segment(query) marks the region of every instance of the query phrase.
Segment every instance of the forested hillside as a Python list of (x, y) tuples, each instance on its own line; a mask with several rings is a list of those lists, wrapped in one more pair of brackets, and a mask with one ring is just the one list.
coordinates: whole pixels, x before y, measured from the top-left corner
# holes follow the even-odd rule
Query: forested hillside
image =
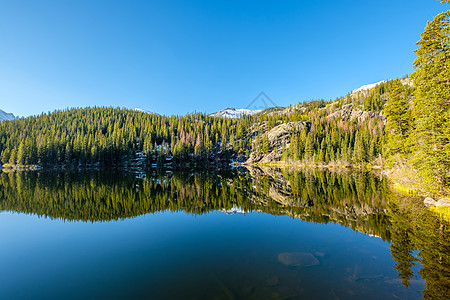
[[(381, 155), (384, 120), (380, 113), (385, 101), (386, 90), (392, 85), (390, 81), (377, 86), (374, 90), (360, 92), (331, 102), (319, 101), (306, 102), (278, 111), (269, 110), (254, 116), (244, 116), (239, 119), (212, 117), (201, 114), (168, 117), (125, 109), (99, 107), (64, 110), (38, 116), (3, 122), (0, 126), (0, 150), (2, 163), (23, 165), (34, 164), (45, 166), (65, 165), (66, 167), (97, 164), (109, 166), (123, 163), (139, 156), (146, 157), (146, 164), (166, 164), (170, 162), (177, 164), (224, 161), (239, 158), (242, 162), (250, 156), (261, 155), (275, 151), (281, 155), (272, 161), (277, 161), (281, 159), (309, 163), (322, 163), (359, 164), (373, 162)], [(280, 142), (280, 139), (269, 141), (268, 134), (271, 130), (282, 125), (302, 121), (310, 125), (301, 130), (289, 129), (281, 147), (274, 147), (270, 142)], [(366, 106), (376, 108), (370, 112), (361, 110)]]
[(138, 155), (145, 156), (147, 163), (165, 163), (168, 156), (173, 157), (175, 162), (213, 160), (219, 155), (225, 155), (227, 142), (246, 149), (251, 140), (245, 137), (243, 129), (249, 121), (245, 118), (237, 120), (210, 117), (200, 114), (168, 117), (131, 110), (116, 108), (92, 107), (94, 108), (70, 109), (17, 120), (0, 124), (0, 143), (1, 159), (4, 164), (38, 164), (44, 166), (64, 165), (68, 167), (73, 166), (98, 164), (109, 166), (120, 164), (133, 159)]
[(2, 164), (73, 167), (88, 166), (111, 166), (127, 164), (137, 160), (147, 167), (160, 165), (171, 166), (223, 166), (235, 161), (251, 163), (284, 163), (304, 165), (374, 166), (393, 168), (400, 165), (416, 171), (422, 180), (443, 193), (450, 184), (450, 11), (440, 14), (427, 24), (416, 51), (417, 57), (414, 62), (415, 72), (410, 76), (383, 82), (372, 88), (359, 90), (331, 101), (320, 100), (305, 102), (284, 108), (271, 108), (254, 115), (234, 119), (195, 114), (183, 116), (163, 116), (125, 109), (100, 107), (74, 108), (0, 123), (0, 156)]

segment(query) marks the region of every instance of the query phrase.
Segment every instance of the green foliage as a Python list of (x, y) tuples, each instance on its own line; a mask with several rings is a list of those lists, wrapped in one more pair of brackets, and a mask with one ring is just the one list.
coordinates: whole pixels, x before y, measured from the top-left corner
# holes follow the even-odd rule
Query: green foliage
[(264, 153), (264, 154), (269, 152), (269, 140), (267, 134), (266, 134), (262, 136), (261, 140), (261, 144), (260, 148), (262, 153)]
[(406, 153), (407, 151), (406, 142), (410, 132), (411, 126), (411, 114), (410, 105), (411, 98), (408, 94), (407, 88), (403, 85), (399, 79), (397, 79), (392, 82), (391, 88), (387, 94), (387, 100), (384, 109), (385, 114), (387, 118), (386, 127), (385, 126), (384, 152), (385, 157), (388, 158), (398, 153)]
[(425, 299), (447, 299), (450, 292), (450, 254), (448, 250), (450, 247), (450, 224), (434, 216), (432, 212), (423, 208), (423, 204), (418, 199), (414, 199), (397, 195), (392, 195), (390, 202), (389, 214), (392, 225), (391, 234), (391, 253), (396, 263), (395, 268), (398, 272), (403, 284), (407, 287), (411, 286), (409, 281), (415, 277), (414, 267), (419, 260), (422, 266), (418, 273), (425, 281), (426, 289), (422, 292)]
[(420, 47), (416, 51), (417, 57), (413, 64), (416, 70), (412, 75), (416, 86), (414, 104), (412, 113), (414, 118), (414, 128), (411, 136), (413, 141), (418, 146), (413, 149), (412, 161), (423, 177), (431, 181), (437, 181), (439, 185), (449, 185), (446, 179), (450, 171), (450, 46), (450, 10), (436, 16), (432, 22), (428, 22), (425, 30), (421, 35), (421, 40), (416, 43)]
[[(67, 167), (97, 165), (108, 166), (125, 164), (141, 153), (146, 155), (148, 164), (160, 162), (165, 164), (166, 158), (173, 157), (173, 161), (185, 164), (191, 162), (195, 163), (207, 162), (210, 157), (220, 157), (227, 158), (233, 154), (225, 151), (229, 142), (228, 137), (233, 135), (233, 142), (248, 145), (250, 138), (246, 134), (245, 129), (249, 121), (245, 119), (237, 120), (210, 117), (202, 114), (169, 117), (116, 108), (92, 107), (94, 108), (70, 109), (12, 121), (0, 123), (0, 156), (2, 163), (6, 163), (22, 165), (31, 164), (38, 164), (45, 167), (59, 165)], [(217, 146), (222, 143), (222, 147)]]
[[(437, 15), (433, 21), (428, 23), (418, 43), (417, 58), (414, 63), (416, 70), (412, 76), (380, 83), (372, 89), (355, 92), (331, 101), (317, 100), (304, 102), (285, 108), (280, 107), (268, 109), (254, 116), (244, 116), (237, 120), (212, 117), (201, 114), (167, 117), (124, 109), (99, 107), (58, 111), (52, 113), (0, 123), (0, 158), (2, 163), (23, 165), (30, 164), (73, 167), (86, 166), (114, 166), (127, 164), (138, 157), (145, 157), (146, 166), (170, 164), (200, 166), (225, 164), (241, 155), (255, 153), (259, 156), (273, 151), (284, 160), (309, 164), (366, 165), (383, 165), (383, 157), (390, 163), (400, 158), (401, 162), (410, 161), (430, 184), (438, 183), (440, 187), (450, 186), (450, 11)], [(270, 142), (267, 132), (281, 124), (300, 121), (309, 124), (301, 130), (284, 133), (282, 140), (285, 144), (274, 146), (272, 136)]]

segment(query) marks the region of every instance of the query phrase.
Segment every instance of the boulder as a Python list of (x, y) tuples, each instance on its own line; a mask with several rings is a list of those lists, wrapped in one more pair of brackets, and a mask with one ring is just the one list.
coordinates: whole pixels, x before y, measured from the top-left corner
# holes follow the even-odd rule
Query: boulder
[(450, 207), (450, 200), (446, 198), (444, 198), (439, 200), (434, 204), (437, 208), (439, 206), (446, 207)]
[(273, 277), (272, 277), (266, 280), (266, 283), (270, 286), (274, 286), (278, 284), (279, 282), (279, 277), (275, 276)]
[(437, 201), (429, 197), (428, 197), (426, 198), (425, 198), (423, 202), (425, 205), (432, 206), (436, 204), (437, 202)]

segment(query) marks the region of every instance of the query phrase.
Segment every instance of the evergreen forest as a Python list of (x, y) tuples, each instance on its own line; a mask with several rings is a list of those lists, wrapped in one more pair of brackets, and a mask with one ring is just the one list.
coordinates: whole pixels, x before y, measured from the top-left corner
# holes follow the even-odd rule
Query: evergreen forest
[(50, 167), (68, 168), (139, 165), (145, 167), (197, 167), (218, 168), (227, 167), (233, 162), (262, 163), (284, 163), (306, 165), (362, 166), (395, 168), (400, 166), (416, 172), (424, 183), (441, 193), (447, 193), (450, 183), (450, 10), (438, 15), (427, 24), (417, 43), (416, 58), (413, 64), (416, 72), (408, 76), (385, 81), (370, 89), (351, 92), (347, 95), (330, 101), (320, 100), (301, 102), (286, 108), (278, 107), (269, 108), (258, 114), (235, 119), (215, 117), (200, 113), (177, 116), (164, 116), (122, 108), (102, 107), (72, 108), (0, 123), (0, 159), (4, 167), (35, 165), (45, 168)]

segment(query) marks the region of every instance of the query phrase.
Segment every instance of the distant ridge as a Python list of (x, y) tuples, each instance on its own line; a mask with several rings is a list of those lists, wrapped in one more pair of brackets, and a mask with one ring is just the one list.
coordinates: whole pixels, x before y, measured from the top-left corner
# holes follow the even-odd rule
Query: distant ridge
[(151, 114), (160, 115), (154, 112), (149, 111), (142, 109), (138, 108), (134, 108), (135, 111), (141, 112), (149, 114)]
[(0, 109), (0, 122), (9, 120), (13, 120), (17, 118), (11, 113), (7, 113), (4, 111)]
[(244, 115), (254, 115), (262, 111), (263, 110), (255, 109), (256, 110), (244, 109), (227, 108), (225, 109), (220, 111), (212, 114), (210, 114), (210, 116), (219, 117), (230, 118), (234, 119), (242, 117)]

